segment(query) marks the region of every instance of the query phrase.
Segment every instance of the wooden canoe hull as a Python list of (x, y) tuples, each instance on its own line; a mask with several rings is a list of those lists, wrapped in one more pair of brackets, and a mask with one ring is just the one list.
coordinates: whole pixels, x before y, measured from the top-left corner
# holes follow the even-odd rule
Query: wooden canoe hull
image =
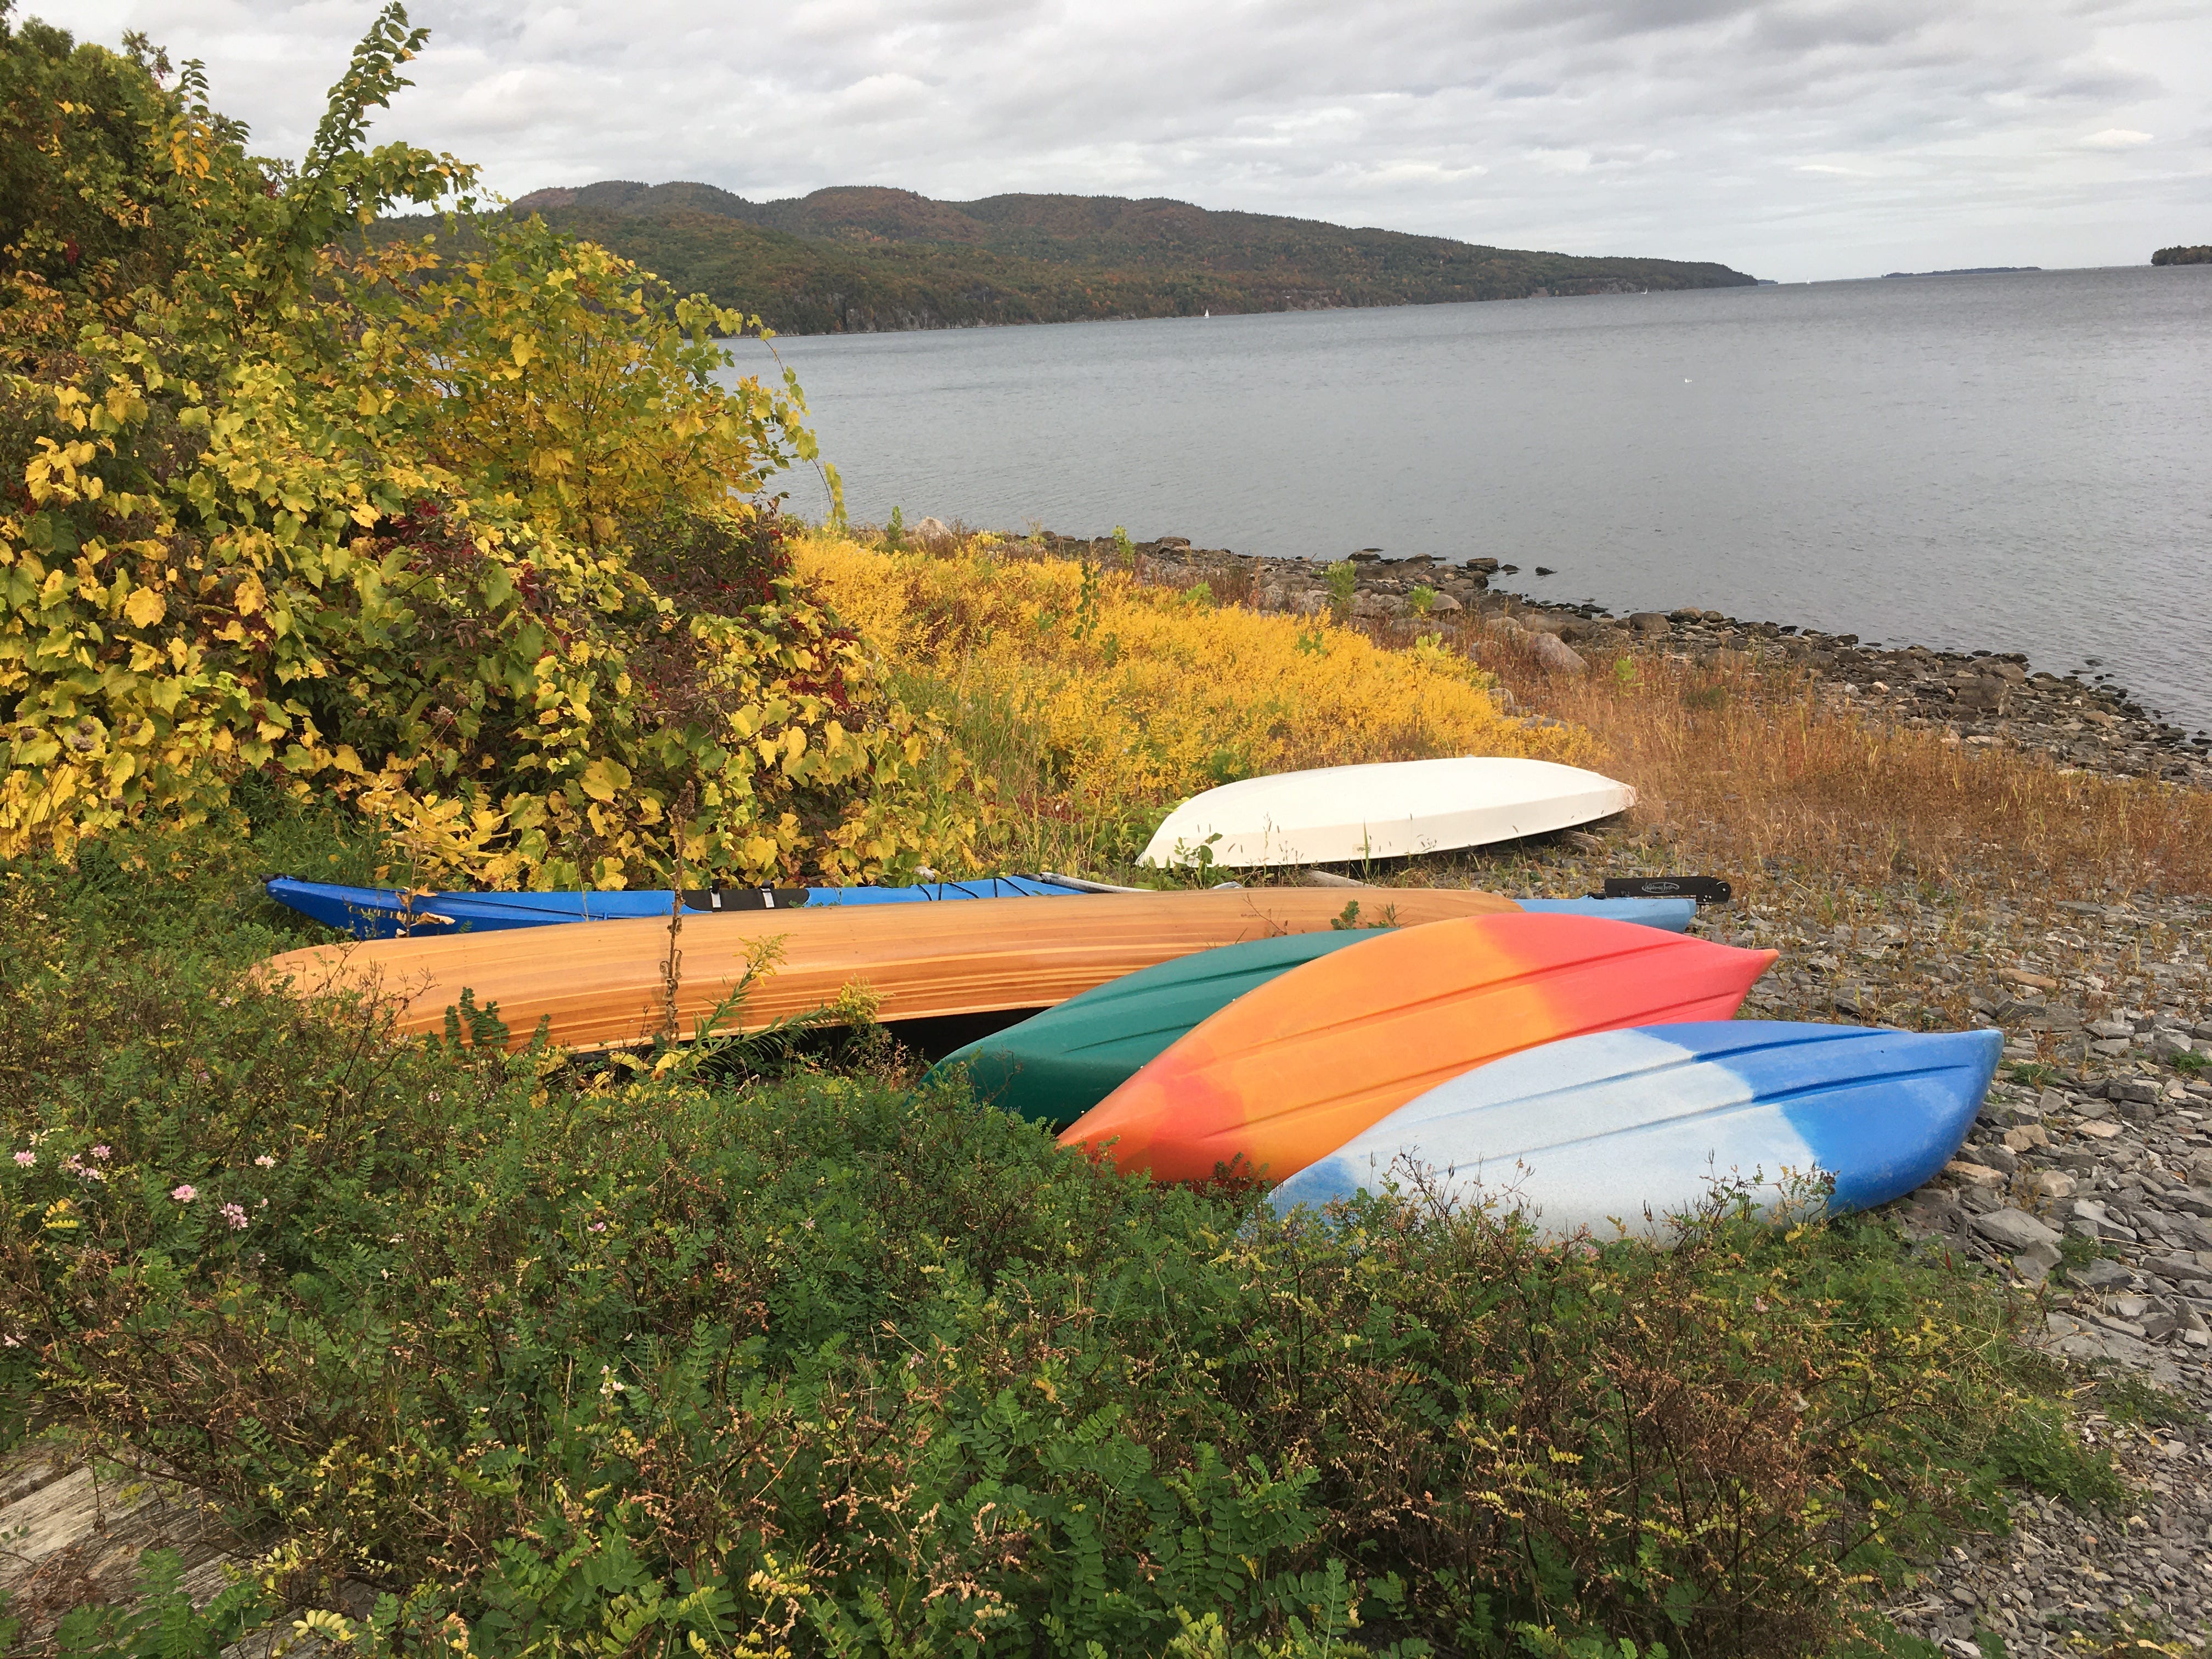
[[(890, 1022), (1051, 1006), (1109, 980), (1198, 951), (1288, 933), (1327, 930), (1346, 907), (1343, 892), (1285, 888), (1089, 896), (1079, 903), (1041, 903), (1027, 898), (970, 900), (957, 904), (747, 912), (685, 917), (678, 943), (682, 962), (676, 1004), (680, 1032), (688, 1037), (738, 987), (753, 955), (772, 944), (778, 954), (722, 1028), (749, 1030), (832, 1006), (849, 986), (875, 998), (877, 1018)], [(276, 955), (261, 965), (263, 976), (309, 995), (360, 990), (392, 999), (402, 1033), (436, 1032), (465, 988), (480, 1007), (494, 1005), (517, 1048), (544, 1022), (557, 1047), (615, 1047), (647, 1041), (664, 1025), (663, 974), (671, 939), (665, 921), (639, 920), (306, 948)], [(1378, 920), (1386, 908), (1401, 926), (1518, 911), (1512, 900), (1474, 891), (1409, 889), (1363, 895), (1363, 911)]]

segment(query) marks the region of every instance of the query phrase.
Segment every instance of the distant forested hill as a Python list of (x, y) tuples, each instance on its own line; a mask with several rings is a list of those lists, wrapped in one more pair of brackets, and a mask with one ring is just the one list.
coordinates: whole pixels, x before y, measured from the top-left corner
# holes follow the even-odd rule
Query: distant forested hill
[(951, 204), (886, 187), (831, 187), (803, 198), (757, 204), (704, 184), (607, 181), (577, 189), (541, 189), (513, 205), (647, 265), (677, 287), (760, 315), (781, 332), (811, 333), (1404, 304), (1752, 284), (1753, 278), (1717, 264), (1519, 252), (1427, 237), (1242, 212), (1211, 211), (1167, 200), (1018, 194)]
[(2178, 246), (2157, 250), (2153, 255), (2151, 262), (2154, 265), (2198, 264), (2212, 264), (2212, 246)]

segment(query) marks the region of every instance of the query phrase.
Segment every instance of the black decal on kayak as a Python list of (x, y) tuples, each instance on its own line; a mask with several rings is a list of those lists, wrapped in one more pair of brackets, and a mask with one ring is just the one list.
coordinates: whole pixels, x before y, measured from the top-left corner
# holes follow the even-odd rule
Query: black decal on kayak
[(1653, 897), (1689, 897), (1699, 903), (1726, 903), (1733, 895), (1730, 884), (1725, 879), (1700, 876), (1641, 878), (1605, 878), (1600, 896), (1606, 898)]
[(723, 911), (787, 908), (804, 907), (809, 901), (810, 890), (804, 888), (785, 889), (740, 889), (684, 890), (681, 899), (688, 911), (709, 913)]

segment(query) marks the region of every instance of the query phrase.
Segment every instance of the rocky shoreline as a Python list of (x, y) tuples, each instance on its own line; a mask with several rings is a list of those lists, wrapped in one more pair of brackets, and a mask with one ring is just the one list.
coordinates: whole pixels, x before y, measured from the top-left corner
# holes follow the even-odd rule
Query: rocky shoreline
[[(2155, 1408), (2133, 1424), (2094, 1409), (2086, 1420), (2136, 1491), (2125, 1513), (2104, 1516), (2023, 1497), (2010, 1534), (1953, 1553), (1891, 1614), (1903, 1626), (1966, 1656), (1978, 1631), (2002, 1637), (2011, 1656), (2061, 1654), (2075, 1632), (2112, 1640), (2136, 1632), (2198, 1638), (2212, 1632), (2212, 976), (2204, 957), (2212, 908), (2202, 897), (2135, 897), (2120, 902), (1972, 901), (1966, 916), (1899, 890), (1874, 921), (1817, 932), (1780, 908), (1712, 915), (1714, 937), (1782, 948), (1783, 964), (1747, 1001), (1746, 1012), (1768, 1018), (1997, 1024), (2006, 1031), (2005, 1064), (1967, 1143), (1940, 1177), (1898, 1206), (1899, 1219), (1922, 1248), (1965, 1255), (2004, 1278), (2020, 1298), (2023, 1339), (2087, 1372), (2142, 1376), (2159, 1386)], [(1915, 944), (1945, 933), (1971, 943), (1921, 957)]]
[[(1592, 661), (1629, 648), (1658, 648), (1699, 661), (1745, 656), (1808, 674), (1827, 702), (1906, 726), (1941, 728), (1968, 744), (2006, 744), (2045, 752), (2063, 767), (2212, 787), (2212, 737), (2192, 736), (2111, 684), (2032, 670), (2024, 653), (1868, 647), (1856, 637), (1690, 608), (1618, 616), (1598, 606), (1544, 604), (1492, 586), (1519, 569), (1488, 558), (1454, 565), (1425, 556), (1389, 561), (1370, 550), (1349, 556), (1356, 578), (1349, 612), (1362, 622), (1522, 635), (1550, 672), (1580, 673)], [(1328, 562), (1262, 557), (1198, 547), (1176, 536), (1122, 547), (1113, 540), (1066, 538), (1045, 532), (1033, 539), (1043, 551), (1097, 559), (1132, 558), (1146, 579), (1179, 586), (1206, 580), (1222, 596), (1304, 615), (1328, 611)]]
[[(1700, 913), (1693, 931), (1739, 946), (1777, 948), (1782, 958), (1746, 999), (1745, 1017), (1936, 1028), (1997, 1025), (2005, 1034), (2004, 1060), (1973, 1131), (1948, 1169), (1890, 1212), (1918, 1249), (1970, 1261), (2001, 1281), (2017, 1311), (2019, 1337), (2079, 1376), (2087, 1436), (2111, 1456), (2130, 1495), (2114, 1513), (2021, 1493), (2008, 1533), (1960, 1540), (1883, 1611), (1902, 1629), (1961, 1659), (2112, 1652), (2137, 1639), (2179, 1644), (2143, 1650), (2182, 1654), (2212, 1645), (2212, 897), (2140, 893), (2100, 903), (1994, 887), (1821, 882), (1795, 871)], [(1674, 854), (1666, 836), (1622, 826), (1530, 842), (1407, 879), (1462, 880), (1497, 890), (1567, 895), (1594, 890), (1603, 876), (1668, 872)]]

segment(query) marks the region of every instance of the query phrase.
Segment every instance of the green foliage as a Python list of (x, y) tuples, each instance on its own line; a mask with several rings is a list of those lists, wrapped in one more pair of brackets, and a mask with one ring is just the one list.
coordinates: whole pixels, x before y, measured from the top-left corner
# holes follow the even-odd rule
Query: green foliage
[(1428, 616), (1439, 595), (1437, 590), (1423, 584), (1417, 586), (1408, 592), (1407, 602), (1416, 616), (1425, 617)]
[(1340, 623), (1348, 619), (1357, 588), (1358, 568), (1351, 560), (1346, 559), (1330, 563), (1324, 574), (1324, 581), (1330, 598), (1333, 617)]
[(1395, 928), (1398, 924), (1395, 905), (1387, 905), (1371, 919), (1365, 917), (1359, 900), (1348, 901), (1342, 912), (1330, 920), (1330, 929), (1336, 931)]
[(2117, 1423), (2166, 1428), (2189, 1427), (2201, 1421), (2185, 1397), (2152, 1383), (2136, 1372), (2118, 1371), (2100, 1376), (2075, 1395), (2077, 1404), (2093, 1407)]
[[(364, 148), (368, 113), (392, 100), (423, 38), (392, 4), (362, 40), (304, 160), (290, 167), (248, 157), (237, 130), (206, 108), (196, 70), (166, 88), (158, 58), (115, 57), (34, 25), (0, 37), (9, 131), (43, 136), (0, 173), (9, 240), (0, 253), (0, 459), (21, 484), (0, 506), (1, 857), (75, 843), (142, 819), (187, 826), (230, 813), (242, 778), (337, 791), (402, 834), (423, 874), (516, 884), (631, 882), (676, 863), (672, 817), (689, 799), (682, 862), (707, 879), (749, 881), (811, 871), (835, 879), (960, 858), (969, 830), (958, 793), (922, 804), (916, 767), (941, 738), (890, 699), (867, 652), (791, 580), (772, 502), (745, 506), (785, 465), (815, 456), (796, 385), (719, 386), (710, 334), (757, 330), (757, 321), (677, 295), (615, 254), (502, 219), (473, 222), (456, 258), (431, 236), (362, 246), (359, 231), (396, 202), (471, 204), (471, 168), (401, 143)], [(717, 553), (750, 574), (717, 593), (698, 579)]]
[(258, 1585), (249, 1582), (229, 1584), (203, 1608), (195, 1608), (183, 1584), (182, 1559), (173, 1550), (155, 1549), (142, 1555), (134, 1596), (126, 1605), (82, 1605), (64, 1616), (54, 1632), (52, 1644), (58, 1659), (213, 1659), (244, 1632), (266, 1623), (274, 1611)]
[(895, 550), (903, 549), (906, 544), (905, 527), (902, 507), (895, 504), (883, 531), (883, 545)]

